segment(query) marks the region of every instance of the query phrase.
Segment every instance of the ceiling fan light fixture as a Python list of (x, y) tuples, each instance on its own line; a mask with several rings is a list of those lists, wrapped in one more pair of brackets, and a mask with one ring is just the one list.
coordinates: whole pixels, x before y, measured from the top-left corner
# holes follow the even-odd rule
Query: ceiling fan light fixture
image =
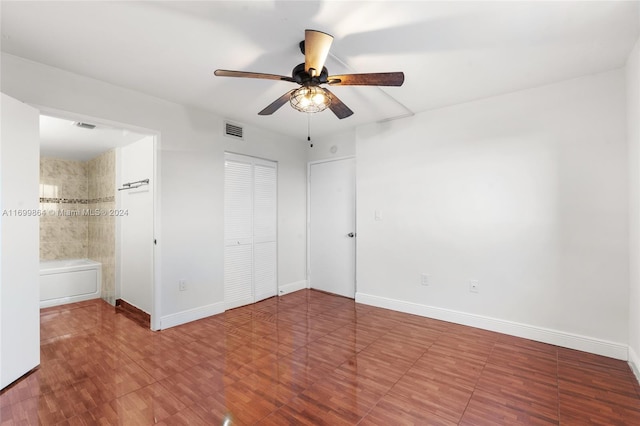
[(302, 86), (293, 92), (290, 97), (290, 103), (293, 108), (299, 111), (309, 113), (315, 113), (323, 111), (331, 105), (331, 95), (324, 89), (317, 86)]

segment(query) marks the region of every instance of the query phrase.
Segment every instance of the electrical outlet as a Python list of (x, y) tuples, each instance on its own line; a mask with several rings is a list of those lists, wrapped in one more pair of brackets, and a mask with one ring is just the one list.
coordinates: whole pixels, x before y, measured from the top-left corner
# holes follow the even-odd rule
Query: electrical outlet
[(187, 288), (187, 284), (186, 280), (179, 280), (179, 290), (181, 291), (185, 291)]
[(421, 285), (424, 286), (429, 286), (430, 282), (430, 275), (426, 274), (427, 273), (422, 273), (421, 276)]
[(478, 280), (470, 280), (469, 285), (469, 291), (473, 293), (478, 293), (479, 291), (479, 284)]

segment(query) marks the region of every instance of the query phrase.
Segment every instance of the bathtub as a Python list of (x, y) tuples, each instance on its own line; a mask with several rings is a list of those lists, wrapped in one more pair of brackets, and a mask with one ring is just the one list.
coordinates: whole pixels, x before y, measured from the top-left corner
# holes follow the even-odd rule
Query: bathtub
[(40, 307), (42, 308), (92, 299), (99, 298), (101, 294), (101, 263), (88, 259), (69, 259), (65, 260), (40, 261)]

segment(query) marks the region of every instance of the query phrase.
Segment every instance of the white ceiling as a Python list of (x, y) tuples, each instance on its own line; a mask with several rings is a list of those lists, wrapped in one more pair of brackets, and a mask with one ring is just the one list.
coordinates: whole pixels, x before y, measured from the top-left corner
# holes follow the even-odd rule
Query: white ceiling
[(113, 148), (125, 146), (141, 139), (146, 136), (124, 129), (120, 129), (97, 123), (86, 123), (96, 125), (94, 130), (76, 126), (74, 121), (66, 119), (42, 115), (40, 115), (40, 152), (42, 157), (61, 158), (73, 160), (86, 161), (97, 156), (101, 153)]
[(1, 51), (183, 104), (205, 109), (236, 122), (250, 124), (298, 137), (307, 137), (307, 117), (286, 105), (271, 116), (257, 116), (257, 112), (294, 86), (288, 82), (214, 77), (213, 72), (216, 68), (290, 75), (292, 68), (304, 59), (298, 47), (306, 28), (328, 32), (336, 37), (326, 64), (329, 73), (403, 71), (406, 83), (400, 88), (336, 87), (331, 88), (356, 114), (340, 121), (329, 110), (312, 116), (311, 127), (315, 137), (364, 124), (551, 83), (570, 78), (622, 67), (638, 35), (638, 2), (541, 2), (313, 1), (77, 2), (17, 2), (1, 1)]

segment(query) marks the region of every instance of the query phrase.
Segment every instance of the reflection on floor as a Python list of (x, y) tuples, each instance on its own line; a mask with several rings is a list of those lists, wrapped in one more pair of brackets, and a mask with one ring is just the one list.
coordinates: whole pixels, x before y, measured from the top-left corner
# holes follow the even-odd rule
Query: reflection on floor
[(41, 312), (42, 366), (0, 394), (1, 424), (150, 424), (219, 425), (229, 418), (231, 424), (359, 424), (363, 425), (422, 424), (452, 425), (457, 424), (640, 424), (640, 402), (637, 383), (625, 362), (416, 316), (356, 304), (351, 300), (311, 290), (304, 290), (185, 325), (154, 333), (115, 313), (113, 307), (99, 300), (46, 309)]

